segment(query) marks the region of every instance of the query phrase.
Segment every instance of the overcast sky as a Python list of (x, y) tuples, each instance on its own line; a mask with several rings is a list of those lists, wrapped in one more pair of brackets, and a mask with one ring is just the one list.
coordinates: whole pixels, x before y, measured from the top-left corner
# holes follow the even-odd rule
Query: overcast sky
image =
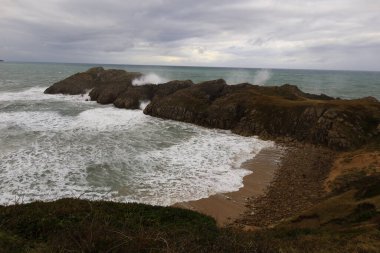
[(227, 0), (185, 0), (181, 1), (167, 0), (38, 0), (0, 0), (0, 59), (22, 61), (82, 62), (95, 63), (216, 66), (272, 68), (302, 68), (380, 70), (380, 0)]

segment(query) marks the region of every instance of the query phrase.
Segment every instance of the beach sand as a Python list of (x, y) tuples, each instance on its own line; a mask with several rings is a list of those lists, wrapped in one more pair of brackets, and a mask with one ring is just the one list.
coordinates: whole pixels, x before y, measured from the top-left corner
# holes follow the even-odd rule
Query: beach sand
[(279, 168), (281, 163), (281, 159), (284, 153), (284, 149), (281, 145), (261, 150), (253, 159), (249, 160), (242, 164), (242, 167), (252, 171), (252, 173), (244, 177), (243, 182), (244, 186), (237, 191), (233, 192), (217, 194), (209, 197), (194, 201), (182, 202), (174, 204), (173, 206), (193, 210), (210, 216), (214, 218), (219, 226), (229, 225), (249, 210), (248, 199), (257, 197), (263, 195), (265, 191), (274, 178), (275, 173)]
[(336, 153), (326, 148), (295, 142), (286, 142), (271, 148), (265, 149), (261, 151), (252, 159), (242, 164), (242, 168), (252, 170), (252, 173), (243, 179), (244, 186), (237, 191), (228, 193), (218, 194), (200, 200), (177, 203), (173, 206), (193, 210), (210, 216), (214, 218), (219, 226), (230, 226), (239, 227), (246, 230), (253, 230), (274, 225), (307, 209), (319, 202), (326, 196), (325, 183), (336, 155)]

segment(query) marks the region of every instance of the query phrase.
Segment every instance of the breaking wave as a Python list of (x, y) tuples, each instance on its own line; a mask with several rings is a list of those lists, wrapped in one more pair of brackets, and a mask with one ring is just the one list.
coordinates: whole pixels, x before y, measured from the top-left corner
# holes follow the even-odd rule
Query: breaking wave
[[(189, 124), (154, 118), (144, 115), (141, 110), (122, 110), (110, 107), (85, 110), (77, 116), (64, 115), (53, 111), (9, 112), (0, 114), (0, 147), (8, 146), (0, 154), (0, 185), (0, 204), (7, 204), (21, 197), (26, 202), (37, 200), (52, 200), (64, 197), (79, 197), (90, 199), (104, 199), (116, 201), (168, 205), (181, 201), (200, 199), (216, 193), (234, 191), (242, 187), (242, 178), (251, 172), (240, 168), (241, 163), (253, 157), (263, 148), (270, 146), (271, 142), (263, 141), (253, 137), (244, 137), (233, 134), (228, 131), (207, 129)], [(7, 146), (7, 142), (13, 144)]]

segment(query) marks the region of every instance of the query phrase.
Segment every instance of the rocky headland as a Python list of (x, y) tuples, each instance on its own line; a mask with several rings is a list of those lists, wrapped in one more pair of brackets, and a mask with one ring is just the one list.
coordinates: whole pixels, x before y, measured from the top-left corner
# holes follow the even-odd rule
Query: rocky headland
[(257, 135), (263, 138), (278, 140), (295, 140), (299, 142), (321, 145), (336, 150), (348, 150), (357, 148), (371, 141), (380, 134), (380, 102), (371, 97), (351, 100), (345, 100), (324, 95), (316, 95), (303, 92), (296, 86), (288, 84), (280, 86), (261, 86), (245, 83), (234, 85), (228, 85), (223, 79), (208, 81), (196, 84), (189, 80), (183, 81), (176, 80), (156, 85), (148, 84), (137, 86), (133, 85), (133, 80), (142, 76), (141, 73), (129, 72), (122, 70), (105, 70), (99, 66), (82, 73), (78, 73), (54, 84), (44, 92), (48, 94), (82, 94), (90, 91), (89, 95), (93, 101), (103, 104), (114, 104), (117, 108), (138, 109), (141, 101), (151, 101), (143, 112), (151, 116), (191, 123), (212, 128), (229, 129), (238, 134), (247, 136), (252, 135)]

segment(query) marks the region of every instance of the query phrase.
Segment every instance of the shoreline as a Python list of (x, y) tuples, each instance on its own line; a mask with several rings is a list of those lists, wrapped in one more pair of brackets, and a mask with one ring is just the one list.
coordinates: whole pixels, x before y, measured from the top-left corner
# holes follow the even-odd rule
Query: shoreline
[(336, 156), (336, 152), (323, 147), (295, 142), (281, 142), (272, 147), (261, 150), (254, 158), (243, 163), (241, 167), (253, 171), (242, 179), (244, 186), (237, 191), (217, 194), (198, 200), (177, 203), (171, 206), (192, 210), (213, 217), (219, 227), (232, 226), (249, 231), (272, 226), (298, 214), (323, 200), (326, 196), (324, 184), (330, 172), (332, 164)]
[(259, 197), (265, 194), (266, 190), (274, 179), (276, 172), (280, 167), (281, 161), (284, 155), (285, 146), (275, 144), (275, 146), (263, 149), (253, 158), (242, 163), (241, 167), (253, 172), (243, 178), (243, 187), (236, 191), (232, 192), (214, 194), (206, 198), (192, 201), (179, 202), (172, 205), (172, 207), (177, 207), (199, 212), (210, 216), (214, 218), (220, 227), (230, 225), (250, 209), (249, 199)]

